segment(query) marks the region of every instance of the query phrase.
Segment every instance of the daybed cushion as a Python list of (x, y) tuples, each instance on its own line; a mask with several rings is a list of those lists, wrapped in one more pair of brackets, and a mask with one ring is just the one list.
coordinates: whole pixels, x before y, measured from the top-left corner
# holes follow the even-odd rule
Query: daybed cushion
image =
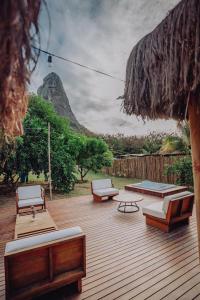
[(142, 208), (142, 212), (149, 215), (159, 218), (164, 219), (166, 218), (166, 214), (164, 213), (162, 209), (163, 207), (163, 201), (159, 202), (153, 203), (147, 206)]
[(184, 198), (188, 196), (193, 196), (194, 194), (188, 191), (184, 191), (184, 192), (179, 193), (164, 197), (163, 204), (163, 209), (162, 207), (163, 213), (167, 214), (167, 212), (170, 201), (174, 201), (178, 200), (182, 198)]
[(115, 195), (119, 193), (119, 190), (115, 188), (107, 188), (103, 189), (93, 190), (93, 193), (98, 196), (108, 196)]
[(24, 200), (34, 198), (41, 198), (41, 186), (39, 185), (34, 185), (34, 186), (18, 187), (17, 191), (19, 199), (20, 200)]
[(93, 190), (97, 190), (101, 189), (112, 188), (112, 183), (111, 179), (100, 179), (96, 180), (93, 180), (92, 182), (92, 186)]
[(51, 231), (53, 232), (38, 235), (22, 239), (15, 240), (7, 243), (6, 246), (5, 250), (5, 254), (7, 254), (11, 252), (20, 251), (24, 251), (28, 248), (35, 247), (33, 246), (41, 245), (46, 243), (55, 241), (61, 239), (67, 238), (72, 236), (77, 235), (82, 233), (82, 229), (78, 226), (61, 230)]
[(156, 191), (161, 191), (169, 189), (175, 187), (175, 185), (174, 184), (170, 184), (155, 182), (147, 180), (144, 180), (144, 181), (137, 183), (136, 183), (132, 185), (140, 188), (143, 188)]
[(44, 200), (41, 198), (30, 198), (32, 199), (23, 200), (19, 200), (18, 203), (18, 207), (21, 208), (31, 206), (38, 205), (42, 205), (44, 204)]

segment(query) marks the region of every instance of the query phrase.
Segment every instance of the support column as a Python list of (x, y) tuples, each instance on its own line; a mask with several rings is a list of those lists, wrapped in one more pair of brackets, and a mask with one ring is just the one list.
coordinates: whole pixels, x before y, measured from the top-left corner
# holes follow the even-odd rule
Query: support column
[(191, 147), (192, 151), (193, 176), (194, 180), (194, 184), (195, 202), (196, 209), (197, 229), (198, 236), (199, 256), (200, 259), (200, 109), (197, 103), (194, 98), (191, 98), (190, 101), (188, 109), (189, 116), (190, 130)]

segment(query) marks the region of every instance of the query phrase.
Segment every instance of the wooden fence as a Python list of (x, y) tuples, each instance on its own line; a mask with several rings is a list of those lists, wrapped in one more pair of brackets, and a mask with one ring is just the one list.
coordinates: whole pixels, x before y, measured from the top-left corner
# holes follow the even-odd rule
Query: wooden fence
[(115, 159), (112, 167), (106, 168), (104, 170), (105, 173), (113, 176), (117, 176), (130, 178), (145, 179), (158, 182), (172, 183), (176, 183), (176, 176), (172, 175), (166, 176), (165, 173), (166, 166), (172, 165), (175, 161), (179, 160), (185, 156), (181, 154), (176, 155), (156, 155), (134, 156), (130, 157), (121, 159)]

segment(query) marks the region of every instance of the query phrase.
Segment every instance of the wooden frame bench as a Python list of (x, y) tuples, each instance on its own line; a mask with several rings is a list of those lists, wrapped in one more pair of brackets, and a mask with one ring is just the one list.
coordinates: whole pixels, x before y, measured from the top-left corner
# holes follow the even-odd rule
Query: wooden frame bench
[(19, 213), (20, 209), (29, 208), (32, 206), (36, 207), (40, 207), (43, 209), (47, 208), (46, 207), (45, 194), (43, 187), (42, 187), (39, 185), (34, 185), (32, 186), (28, 186), (18, 187), (16, 191), (16, 206), (17, 214)]
[(80, 226), (68, 229), (60, 230), (23, 239), (15, 240), (7, 243), (4, 256), (5, 268), (6, 294), (6, 299), (13, 300), (27, 300), (59, 288), (68, 284), (76, 282), (78, 291), (81, 292), (81, 279), (86, 276), (86, 253), (85, 236), (82, 232)]
[(113, 184), (111, 179), (100, 179), (96, 180), (93, 180), (91, 183), (91, 191), (93, 196), (93, 200), (97, 202), (99, 202), (105, 199), (111, 199), (115, 196), (119, 194), (119, 190), (113, 187)]
[(163, 201), (154, 203), (146, 207), (143, 207), (143, 214), (146, 218), (146, 224), (160, 229), (165, 232), (168, 232), (180, 225), (189, 224), (189, 217), (192, 216), (192, 213), (194, 201), (194, 194), (187, 192), (184, 192), (165, 197)]

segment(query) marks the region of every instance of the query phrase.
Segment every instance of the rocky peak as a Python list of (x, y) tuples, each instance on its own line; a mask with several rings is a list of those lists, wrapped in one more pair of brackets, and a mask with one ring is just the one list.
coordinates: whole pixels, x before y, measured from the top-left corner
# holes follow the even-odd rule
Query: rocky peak
[(66, 117), (69, 119), (71, 127), (76, 130), (84, 132), (88, 130), (82, 126), (77, 120), (70, 106), (68, 97), (67, 96), (60, 78), (56, 73), (52, 72), (51, 71), (43, 80), (43, 84), (39, 87), (37, 92), (39, 96), (43, 97), (45, 100), (49, 101), (54, 104), (55, 109), (59, 115)]

